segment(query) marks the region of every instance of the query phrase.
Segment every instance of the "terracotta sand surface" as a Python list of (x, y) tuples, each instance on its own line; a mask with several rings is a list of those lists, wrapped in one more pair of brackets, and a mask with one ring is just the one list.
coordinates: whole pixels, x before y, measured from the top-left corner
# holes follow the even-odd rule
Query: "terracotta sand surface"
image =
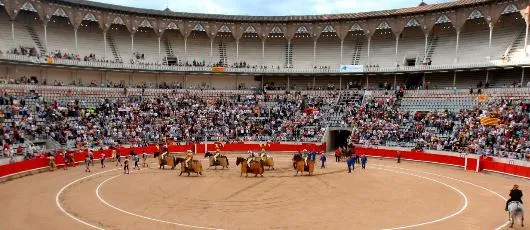
[[(84, 173), (84, 165), (72, 168), (20, 178), (0, 184), (0, 207), (3, 207), (0, 229), (233, 229), (387, 229), (407, 227), (413, 229), (504, 229), (508, 214), (502, 210), (509, 190), (516, 182), (524, 192), (530, 191), (528, 180), (496, 174), (467, 172), (460, 168), (407, 161), (397, 164), (392, 160), (369, 159), (367, 169), (363, 171), (358, 164), (352, 174), (347, 173), (345, 162), (335, 163), (333, 157), (329, 157), (325, 169), (321, 169), (318, 160), (314, 176), (296, 176), (288, 154), (274, 154), (275, 170), (266, 170), (263, 177), (240, 177), (240, 167), (235, 165), (236, 154), (228, 154), (230, 162), (229, 169), (208, 169), (208, 161), (200, 156), (204, 168), (203, 176), (179, 176), (180, 164), (173, 170), (159, 170), (156, 160), (150, 159), (148, 168), (133, 170), (131, 165), (131, 174), (125, 175), (120, 167), (115, 167), (115, 162), (107, 162), (107, 167), (103, 169), (96, 163), (91, 173)], [(527, 229), (516, 222), (515, 229)]]

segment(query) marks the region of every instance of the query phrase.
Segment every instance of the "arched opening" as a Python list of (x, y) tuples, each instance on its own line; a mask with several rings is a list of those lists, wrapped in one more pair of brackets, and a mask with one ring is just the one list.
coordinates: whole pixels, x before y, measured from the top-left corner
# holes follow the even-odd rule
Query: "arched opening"
[(182, 60), (185, 55), (184, 48), (184, 38), (178, 29), (166, 29), (163, 33), (161, 38), (162, 48), (162, 56), (165, 57), (165, 60), (168, 65), (177, 65), (181, 66), (185, 64)]
[[(289, 67), (293, 68), (306, 69), (311, 69), (314, 65), (314, 54), (313, 50), (314, 46), (313, 40), (311, 34), (306, 30), (299, 30), (294, 36), (291, 42), (290, 50), (289, 51), (291, 56), (287, 55), (289, 59)], [(299, 28), (305, 28), (304, 26)]]
[(114, 59), (118, 62), (125, 63), (130, 63), (133, 57), (132, 52), (131, 34), (126, 26), (121, 24), (112, 24), (108, 30), (106, 36), (108, 49), (107, 54), (108, 57), (112, 55)]
[(315, 68), (326, 68), (337, 69), (341, 63), (340, 58), (340, 38), (334, 30), (329, 30), (331, 31), (322, 32), (320, 36), (317, 41), (316, 54), (316, 59)]
[(279, 31), (278, 32), (272, 31), (267, 37), (265, 44), (265, 50), (264, 65), (268, 68), (273, 68), (288, 67), (288, 51), (287, 47), (288, 45), (283, 32)]
[(471, 15), (469, 16), (472, 17), (468, 19), (463, 26), (461, 31), (460, 38), (458, 58), (458, 63), (482, 63), (488, 60), (488, 56), (490, 56), (489, 43), (489, 28), (488, 23), (482, 15), (475, 16)]
[(35, 56), (39, 55), (44, 56), (47, 54), (46, 49), (44, 46), (43, 36), (44, 32), (43, 24), (40, 19), (38, 14), (36, 12), (25, 10), (21, 10), (17, 15), (15, 19), (15, 27), (14, 25), (15, 33), (14, 32), (15, 40), (15, 48), (21, 53), (25, 55)]
[(494, 27), (492, 35), (492, 48), (491, 52), (492, 56), (492, 60), (504, 59), (506, 61), (514, 60), (525, 57), (524, 49), (525, 29), (525, 20), (518, 11), (510, 11), (508, 6), (505, 10), (501, 15)]
[(48, 52), (52, 54), (52, 56), (58, 57), (66, 59), (75, 59), (79, 58), (78, 51), (76, 48), (75, 43), (74, 31), (69, 19), (66, 17), (53, 15), (47, 25), (47, 48)]
[[(227, 31), (219, 31), (216, 35), (213, 46), (213, 60), (216, 65), (225, 67), (232, 66), (236, 66), (237, 57), (237, 49), (235, 39), (230, 31), (226, 30)], [(225, 25), (223, 28), (227, 28)]]
[(367, 49), (368, 45), (367, 38), (363, 30), (359, 28), (357, 29), (350, 29), (344, 40), (343, 44), (343, 48), (342, 52), (343, 56), (342, 64), (363, 65), (368, 63), (367, 56)]
[(187, 61), (191, 64), (195, 66), (202, 66), (211, 64), (211, 51), (211, 46), (210, 39), (202, 26), (201, 25), (199, 29), (199, 23), (191, 33), (187, 39)]
[(398, 48), (397, 64), (401, 66), (410, 66), (421, 65), (425, 57), (425, 38), (424, 33), (420, 26), (416, 25), (411, 27), (405, 27), (400, 36)]
[(333, 151), (337, 149), (339, 147), (344, 147), (348, 146), (348, 141), (350, 137), (351, 133), (351, 131), (349, 130), (340, 129), (336, 130), (333, 130), (329, 131), (328, 136), (328, 141), (327, 139), (326, 145), (327, 151)]
[(144, 26), (140, 26), (136, 31), (134, 35), (134, 45), (133, 56), (132, 56), (134, 63), (151, 64), (158, 63), (162, 63), (162, 49), (159, 54), (158, 35), (154, 31), (152, 27)]
[(235, 61), (239, 63), (238, 67), (243, 68), (261, 68), (262, 64), (262, 54), (263, 56), (262, 47), (262, 41), (258, 34), (255, 30), (249, 30), (243, 34), (239, 41), (239, 60)]
[(395, 54), (396, 47), (396, 43), (395, 36), (390, 27), (386, 23), (382, 23), (374, 32), (371, 39), (370, 56), (369, 65), (379, 67), (395, 67), (397, 62)]
[(455, 57), (456, 37), (456, 31), (453, 24), (447, 20), (438, 20), (433, 27), (431, 31), (428, 39), (428, 43), (427, 56), (430, 57), (430, 62), (434, 65), (438, 65), (449, 64), (453, 63)]
[(108, 47), (107, 49), (107, 53), (105, 53), (105, 43), (102, 29), (100, 27), (98, 22), (93, 21), (83, 20), (79, 26), (77, 32), (79, 56), (83, 56), (83, 60), (91, 61), (95, 61), (112, 60), (116, 61)]
[(6, 9), (2, 6), (0, 6), (0, 46), (3, 52), (8, 51), (12, 51), (12, 49), (16, 47), (13, 43), (13, 40), (11, 32), (11, 27), (10, 18), (6, 11)]

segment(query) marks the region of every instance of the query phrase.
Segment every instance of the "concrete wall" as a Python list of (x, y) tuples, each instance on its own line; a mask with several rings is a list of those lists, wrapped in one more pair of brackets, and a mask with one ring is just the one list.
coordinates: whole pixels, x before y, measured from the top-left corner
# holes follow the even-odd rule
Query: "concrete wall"
[(53, 84), (54, 81), (58, 81), (64, 84), (70, 84), (74, 81), (87, 85), (93, 81), (99, 85), (105, 82), (119, 83), (123, 81), (127, 85), (139, 85), (144, 83), (151, 85), (159, 84), (165, 82), (169, 84), (176, 83), (180, 83), (184, 88), (205, 86), (212, 87), (216, 89), (237, 89), (238, 85), (243, 84), (246, 88), (261, 87), (261, 81), (256, 81), (253, 75), (212, 74), (165, 73), (135, 72), (102, 70), (102, 71), (86, 69), (79, 69), (60, 67), (41, 67), (31, 66), (2, 64), (0, 67), (0, 78), (16, 78), (24, 76), (35, 76), (41, 81), (46, 79), (49, 84)]

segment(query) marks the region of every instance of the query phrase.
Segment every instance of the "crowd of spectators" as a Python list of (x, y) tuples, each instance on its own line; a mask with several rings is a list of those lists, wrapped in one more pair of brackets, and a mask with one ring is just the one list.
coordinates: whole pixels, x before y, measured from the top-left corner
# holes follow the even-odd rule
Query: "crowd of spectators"
[[(397, 87), (396, 91), (387, 90), (385, 96), (367, 98), (361, 102), (351, 103), (334, 110), (332, 114), (324, 114), (324, 108), (335, 105), (337, 99), (336, 95), (318, 96), (302, 95), (298, 92), (270, 94), (255, 90), (254, 94), (226, 95), (207, 95), (195, 90), (185, 92), (175, 90), (164, 95), (138, 95), (126, 95), (126, 89), (123, 96), (99, 101), (96, 106), (88, 106), (82, 99), (64, 104), (42, 97), (34, 104), (28, 105), (22, 97), (5, 93), (0, 99), (2, 119), (17, 119), (10, 125), (1, 124), (2, 144), (20, 143), (23, 139), (41, 136), (49, 137), (62, 144), (79, 143), (98, 146), (166, 140), (181, 142), (194, 141), (321, 141), (326, 127), (326, 116), (340, 114), (344, 127), (352, 127), (351, 143), (377, 145), (395, 145), (413, 148), (489, 155), (523, 159), (530, 154), (529, 129), (530, 102), (524, 99), (504, 98), (489, 98), (468, 109), (452, 111), (409, 112), (400, 107), (400, 101), (404, 94), (404, 87)], [(480, 122), (483, 117), (497, 118), (499, 123), (493, 125)], [(265, 90), (283, 89), (270, 82), (264, 85)], [(179, 89), (179, 84), (162, 83), (164, 88)], [(21, 82), (34, 82), (29, 78), (23, 78)], [(110, 83), (115, 87), (125, 87), (119, 83)], [(328, 85), (328, 90), (333, 91), (333, 85)], [(354, 87), (355, 83), (351, 82), (347, 84)], [(383, 83), (383, 89), (390, 85)]]
[[(350, 105), (345, 109), (346, 113), (344, 119), (354, 130), (350, 138), (350, 143), (377, 145), (403, 145), (412, 147), (418, 150), (434, 150), (497, 156), (518, 159), (526, 159), (530, 153), (529, 130), (530, 108), (530, 101), (508, 98), (487, 100), (470, 109), (462, 109), (456, 112), (444, 111), (419, 112), (411, 113), (400, 108), (396, 103), (399, 97), (390, 95), (386, 97), (370, 100), (362, 105)], [(480, 122), (483, 117), (499, 119), (497, 124), (488, 124)]]
[(2, 143), (7, 144), (19, 143), (25, 138), (48, 137), (61, 144), (74, 144), (70, 147), (81, 147), (111, 146), (119, 144), (143, 144), (147, 142), (172, 141), (177, 142), (204, 141), (297, 141), (307, 142), (321, 141), (325, 130), (321, 124), (321, 115), (317, 109), (333, 101), (323, 98), (306, 96), (298, 94), (272, 95), (261, 94), (208, 97), (200, 96), (190, 93), (170, 93), (159, 97), (145, 96), (131, 96), (101, 100), (96, 106), (90, 107), (81, 100), (70, 101), (66, 104), (42, 99), (31, 106), (7, 94), (1, 100), (3, 118), (13, 122), (9, 125), (2, 124)]

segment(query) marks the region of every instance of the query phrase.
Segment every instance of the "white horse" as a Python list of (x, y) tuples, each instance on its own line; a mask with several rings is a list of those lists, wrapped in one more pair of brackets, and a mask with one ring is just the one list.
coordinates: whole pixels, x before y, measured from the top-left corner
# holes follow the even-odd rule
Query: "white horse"
[(521, 226), (524, 227), (524, 211), (522, 203), (518, 201), (511, 201), (508, 205), (509, 218), (510, 218), (511, 223), (510, 228), (513, 228), (514, 223), (516, 218), (520, 217), (521, 219)]

